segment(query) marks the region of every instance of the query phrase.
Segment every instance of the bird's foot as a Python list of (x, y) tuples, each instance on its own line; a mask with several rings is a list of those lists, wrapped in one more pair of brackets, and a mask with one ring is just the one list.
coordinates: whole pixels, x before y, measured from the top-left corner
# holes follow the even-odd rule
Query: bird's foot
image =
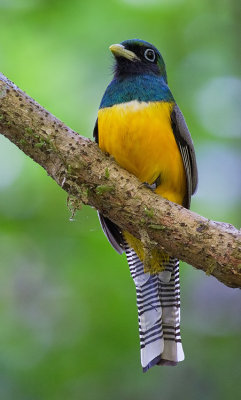
[(144, 187), (152, 191), (155, 191), (156, 187), (156, 184), (155, 183), (151, 184), (147, 183), (148, 182), (144, 182), (140, 184), (141, 189), (143, 187)]
[(156, 180), (155, 180), (153, 184), (150, 184), (146, 182), (141, 183), (140, 186), (140, 187), (144, 187), (143, 186), (151, 190), (151, 191), (155, 191), (157, 187), (161, 184), (161, 179), (160, 175), (159, 175)]

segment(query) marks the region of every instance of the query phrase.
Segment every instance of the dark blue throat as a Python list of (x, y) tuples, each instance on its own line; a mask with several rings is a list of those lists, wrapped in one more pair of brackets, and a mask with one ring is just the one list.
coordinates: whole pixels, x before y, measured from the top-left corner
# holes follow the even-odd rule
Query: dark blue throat
[(101, 101), (100, 108), (110, 107), (117, 104), (128, 102), (135, 100), (146, 102), (157, 101), (164, 101), (171, 102), (175, 101), (169, 88), (162, 77), (148, 74), (144, 75), (138, 75), (127, 77), (123, 79), (119, 78), (114, 78), (107, 88)]

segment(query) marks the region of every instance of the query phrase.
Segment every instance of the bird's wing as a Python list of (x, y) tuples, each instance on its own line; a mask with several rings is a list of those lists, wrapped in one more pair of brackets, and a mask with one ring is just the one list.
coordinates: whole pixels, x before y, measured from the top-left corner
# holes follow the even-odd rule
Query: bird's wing
[(97, 117), (93, 132), (93, 136), (95, 140), (95, 141), (98, 145), (99, 141), (98, 134), (98, 119)]
[(124, 242), (122, 234), (120, 229), (117, 225), (107, 218), (103, 216), (99, 211), (98, 215), (102, 229), (109, 242), (116, 251), (121, 255), (124, 251), (124, 247), (123, 249)]
[[(107, 218), (103, 216), (99, 211), (98, 215), (102, 229), (112, 247), (120, 254), (122, 254), (124, 250), (123, 245), (124, 247), (124, 241), (122, 236), (121, 231), (117, 225)], [(93, 134), (96, 143), (98, 143), (98, 118), (97, 118), (94, 129)]]
[(191, 136), (184, 118), (179, 108), (176, 103), (171, 114), (171, 120), (173, 132), (177, 143), (183, 160), (186, 175), (187, 187), (187, 194), (184, 202), (184, 206), (189, 209), (191, 196), (195, 191), (197, 187), (198, 177), (197, 167), (195, 153), (193, 144)]

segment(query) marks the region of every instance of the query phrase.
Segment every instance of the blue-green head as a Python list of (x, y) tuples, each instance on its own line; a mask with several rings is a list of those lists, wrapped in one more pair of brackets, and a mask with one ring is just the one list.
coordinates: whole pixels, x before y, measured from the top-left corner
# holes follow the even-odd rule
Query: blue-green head
[(119, 44), (114, 44), (110, 46), (110, 49), (113, 54), (115, 58), (115, 67), (114, 65), (115, 77), (117, 78), (135, 75), (149, 74), (163, 77), (164, 80), (167, 84), (167, 78), (165, 64), (163, 59), (159, 51), (151, 44), (145, 41), (138, 39), (133, 39), (129, 40), (125, 40)]

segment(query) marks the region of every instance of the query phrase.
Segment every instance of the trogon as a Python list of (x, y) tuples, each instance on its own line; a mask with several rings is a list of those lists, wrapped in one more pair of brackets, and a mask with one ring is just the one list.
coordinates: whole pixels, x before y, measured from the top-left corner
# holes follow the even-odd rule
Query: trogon
[[(118, 164), (136, 176), (141, 182), (161, 196), (189, 209), (191, 196), (195, 192), (197, 185), (197, 168), (195, 154), (192, 139), (183, 116), (168, 86), (165, 64), (160, 52), (151, 44), (143, 40), (133, 39), (109, 46), (115, 61), (113, 79), (107, 88), (101, 102), (94, 131), (94, 137), (101, 150), (112, 155)], [(145, 252), (141, 241), (127, 232), (123, 231), (113, 222), (99, 213), (99, 217), (102, 228), (110, 243), (119, 254), (126, 253), (131, 275), (135, 283), (137, 299), (138, 317), (142, 367), (144, 372), (154, 365), (175, 365), (184, 359), (180, 333), (180, 303), (179, 260), (155, 248), (150, 257), (151, 263), (148, 273), (144, 267)]]

